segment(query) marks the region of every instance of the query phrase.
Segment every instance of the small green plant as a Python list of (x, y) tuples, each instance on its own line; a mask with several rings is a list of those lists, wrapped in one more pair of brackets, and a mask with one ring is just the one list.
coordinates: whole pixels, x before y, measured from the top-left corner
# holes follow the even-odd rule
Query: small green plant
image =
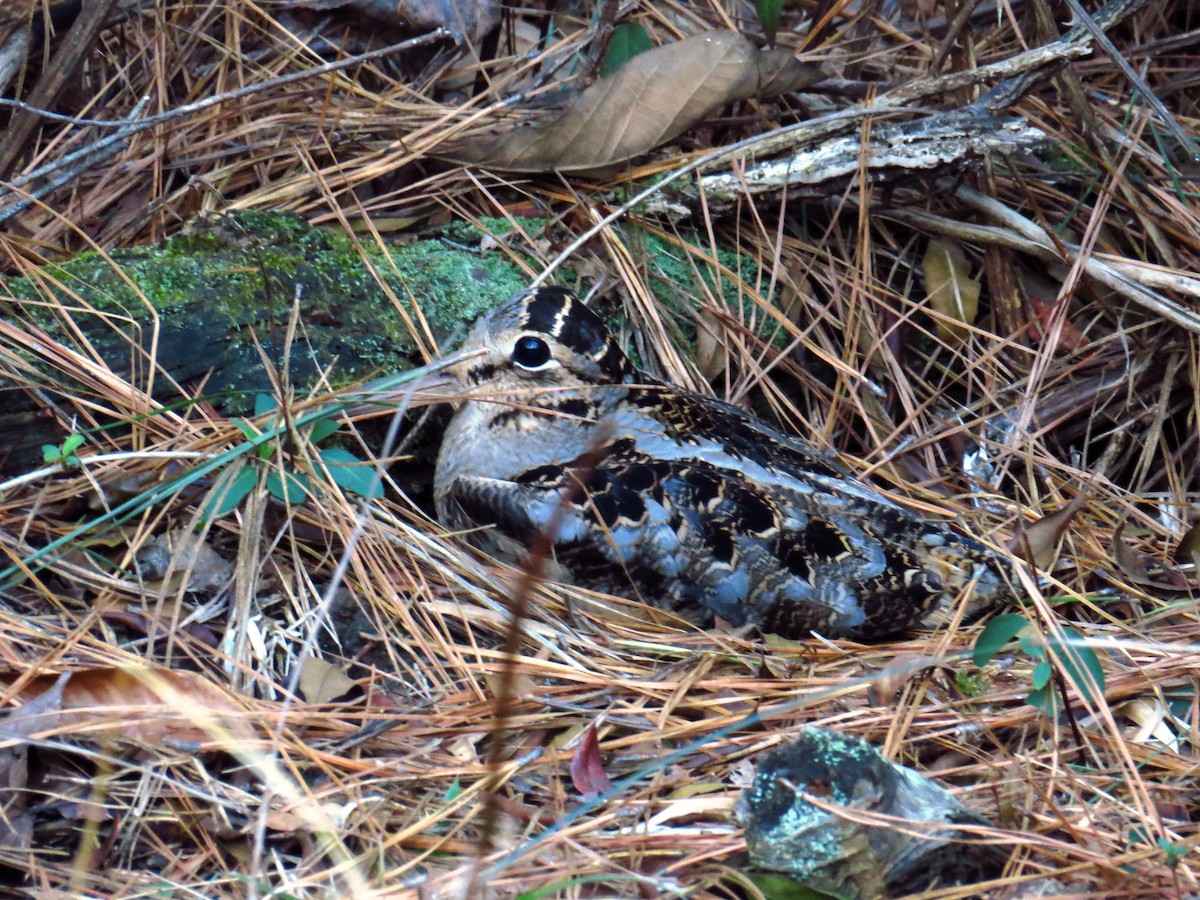
[(1165, 838), (1159, 838), (1156, 842), (1158, 847), (1163, 851), (1166, 857), (1166, 862), (1169, 868), (1175, 869), (1186, 855), (1190, 852), (1186, 844), (1173, 842)]
[(1084, 638), (1076, 631), (1066, 627), (1062, 628), (1064, 640), (1041, 640), (1028, 619), (1018, 614), (1003, 614), (990, 621), (977, 638), (973, 651), (973, 660), (981, 669), (1015, 638), (1020, 650), (1037, 661), (1031, 673), (1032, 690), (1025, 701), (1048, 715), (1058, 714), (1058, 696), (1051, 685), (1055, 672), (1050, 653), (1061, 663), (1062, 673), (1089, 702), (1096, 702), (1104, 695), (1105, 679), (1099, 659), (1094, 650), (1084, 645)]
[(767, 900), (833, 900), (832, 895), (821, 892), (807, 886), (786, 875), (766, 872), (749, 872), (748, 878)]
[[(286, 503), (299, 503), (313, 494), (312, 480), (307, 474), (290, 470), (272, 462), (280, 450), (281, 421), (277, 419), (261, 430), (249, 420), (239, 420), (235, 423), (248, 442), (254, 446), (253, 457), (247, 462), (228, 468), (217, 480), (204, 511), (205, 518), (218, 518), (234, 510), (258, 483), (261, 476), (268, 493)], [(376, 500), (383, 495), (383, 487), (374, 476), (374, 469), (343, 448), (330, 447), (318, 450), (318, 457), (333, 482), (348, 492)], [(308, 439), (315, 447), (338, 432), (339, 426), (331, 412), (329, 417), (316, 420), (307, 426)], [(255, 396), (255, 418), (264, 419), (277, 409), (275, 398), (265, 393)]]
[(80, 466), (80, 461), (75, 452), (81, 447), (85, 440), (84, 436), (80, 434), (71, 434), (65, 438), (61, 445), (44, 444), (42, 448), (44, 462), (48, 465), (59, 465), (65, 468), (74, 468)]
[(757, 16), (769, 44), (774, 46), (782, 9), (782, 0), (755, 0), (755, 7)]
[(960, 672), (955, 673), (955, 687), (964, 698), (972, 698), (980, 696), (986, 692), (988, 681), (982, 674)]

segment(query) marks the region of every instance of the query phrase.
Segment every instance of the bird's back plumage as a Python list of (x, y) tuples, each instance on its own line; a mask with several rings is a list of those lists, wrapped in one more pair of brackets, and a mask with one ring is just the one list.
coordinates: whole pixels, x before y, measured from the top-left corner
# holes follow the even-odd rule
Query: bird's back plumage
[(439, 517), (450, 528), (469, 530), (476, 545), (514, 561), (549, 529), (557, 571), (578, 584), (643, 600), (704, 623), (716, 614), (735, 625), (750, 623), (783, 636), (878, 637), (918, 624), (946, 595), (970, 587), (982, 600), (1007, 596), (1011, 571), (1004, 557), (945, 523), (930, 520), (895, 503), (857, 478), (831, 457), (733, 406), (658, 381), (634, 370), (598, 317), (564, 289), (544, 288), (516, 296), (477, 323), (465, 345), (488, 353), (461, 366), (460, 380), (471, 393), (453, 417), (439, 458), (434, 488)]

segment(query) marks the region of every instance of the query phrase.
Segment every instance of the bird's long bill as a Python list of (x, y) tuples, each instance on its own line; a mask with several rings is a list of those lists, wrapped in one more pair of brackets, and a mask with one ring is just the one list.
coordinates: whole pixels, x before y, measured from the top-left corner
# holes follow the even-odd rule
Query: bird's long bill
[(464, 386), (454, 371), (465, 362), (486, 354), (484, 349), (457, 352), (441, 358), (422, 367), (373, 380), (352, 392), (351, 396), (362, 397), (361, 401), (348, 408), (348, 414), (356, 418), (392, 413), (399, 407), (415, 408), (453, 401), (464, 392)]

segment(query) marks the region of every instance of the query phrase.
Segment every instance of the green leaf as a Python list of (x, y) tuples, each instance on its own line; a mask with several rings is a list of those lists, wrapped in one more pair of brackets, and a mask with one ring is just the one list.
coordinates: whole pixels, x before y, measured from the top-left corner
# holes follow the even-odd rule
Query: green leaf
[(1049, 716), (1057, 715), (1059, 708), (1058, 696), (1051, 685), (1032, 691), (1026, 698), (1025, 702)]
[(1042, 660), (1033, 669), (1031, 675), (1031, 684), (1035, 689), (1040, 690), (1044, 688), (1049, 684), (1053, 671), (1051, 664), (1048, 661)]
[(1039, 635), (1033, 633), (1021, 635), (1018, 641), (1018, 645), (1022, 652), (1037, 659), (1045, 659), (1046, 655), (1046, 651)]
[(1061, 663), (1066, 676), (1083, 697), (1094, 703), (1105, 694), (1105, 676), (1098, 657), (1093, 648), (1081, 645), (1085, 639), (1082, 635), (1073, 629), (1064, 627), (1063, 632), (1067, 640), (1061, 643), (1055, 641), (1052, 646)]
[(601, 66), (601, 76), (611, 75), (624, 63), (635, 56), (652, 48), (653, 44), (649, 36), (641, 24), (637, 21), (619, 25), (614, 29)]
[(755, 0), (755, 6), (758, 19), (764, 31), (768, 42), (773, 45), (777, 34), (782, 7), (782, 0)]
[(257, 393), (254, 398), (254, 417), (262, 417), (273, 411), (277, 408), (277, 404), (276, 399), (273, 395), (264, 393)]
[(1183, 858), (1190, 851), (1186, 844), (1178, 843), (1173, 842), (1166, 838), (1159, 838), (1156, 842), (1158, 847), (1165, 853), (1167, 865), (1171, 868), (1175, 868)]
[[(572, 888), (593, 884), (606, 886), (618, 882), (627, 881), (634, 885), (645, 884), (645, 879), (641, 876), (610, 873), (578, 876), (563, 879), (531, 890), (525, 891), (515, 897), (515, 900), (545, 900), (549, 898), (578, 895)], [(621, 896), (627, 895), (623, 892)]]
[(79, 458), (73, 453), (84, 443), (85, 437), (80, 434), (72, 434), (67, 436), (61, 445), (42, 444), (43, 461), (48, 464), (58, 464), (64, 467), (73, 467), (79, 465)]
[(1148, 845), (1157, 843), (1149, 831), (1143, 827), (1136, 825), (1131, 825), (1128, 830), (1127, 835), (1127, 842), (1126, 846), (1131, 848), (1135, 847), (1139, 844)]
[(960, 671), (955, 673), (955, 680), (956, 688), (963, 697), (969, 698), (981, 696), (987, 690), (988, 680), (980, 674), (970, 674)]
[(319, 444), (337, 431), (341, 426), (335, 418), (331, 417), (316, 421), (312, 426), (309, 436), (310, 441), (314, 444)]
[(1164, 694), (1168, 708), (1172, 715), (1185, 720), (1189, 717), (1192, 707), (1196, 700), (1196, 693), (1193, 687), (1186, 685), (1180, 685), (1179, 687)]
[(991, 620), (977, 638), (973, 650), (973, 660), (976, 666), (983, 667), (995, 657), (1000, 650), (1030, 624), (1026, 618), (1018, 614), (1002, 614)]
[(226, 515), (237, 507), (256, 485), (258, 480), (258, 470), (251, 466), (247, 465), (228, 469), (217, 478), (202, 508), (201, 517), (207, 520), (216, 519)]
[(459, 778), (456, 776), (446, 791), (444, 796), (443, 801), (448, 804), (454, 801), (461, 795), (462, 791)]
[[(235, 425), (249, 444), (254, 446), (254, 452), (257, 457), (264, 460), (268, 459), (274, 454), (276, 447), (276, 441), (258, 430), (255, 424), (246, 419), (233, 419)], [(266, 395), (256, 395), (257, 398)]]
[(300, 503), (310, 495), (310, 487), (305, 476), (289, 472), (284, 474), (274, 468), (266, 475), (265, 484), (269, 492), (278, 499), (286, 503), (293, 504)]
[(348, 451), (341, 448), (329, 448), (321, 451), (319, 455), (334, 483), (346, 490), (369, 499), (378, 499), (384, 495), (383, 485), (377, 477), (374, 465), (364, 463)]

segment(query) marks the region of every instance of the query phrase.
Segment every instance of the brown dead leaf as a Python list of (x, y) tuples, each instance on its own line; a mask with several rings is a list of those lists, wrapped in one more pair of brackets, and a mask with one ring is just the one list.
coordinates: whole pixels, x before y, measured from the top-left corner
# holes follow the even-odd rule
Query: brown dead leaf
[(301, 664), (299, 687), (305, 699), (311, 703), (326, 704), (344, 696), (356, 687), (356, 682), (342, 669), (322, 659), (310, 656), (305, 658)]
[(802, 260), (793, 255), (789, 255), (783, 258), (784, 270), (779, 281), (778, 307), (785, 317), (794, 324), (801, 324), (807, 307), (813, 300), (814, 291), (808, 273), (811, 263), (806, 260)]
[[(291, 834), (302, 832), (308, 829), (310, 819), (290, 808), (279, 808), (273, 807), (267, 814), (267, 828), (275, 832)], [(250, 831), (253, 826), (248, 825), (245, 830)]]
[(1126, 524), (1123, 521), (1113, 533), (1111, 548), (1112, 558), (1121, 572), (1131, 583), (1156, 590), (1191, 594), (1196, 586), (1183, 571), (1176, 567), (1168, 565), (1157, 559), (1140, 553), (1127, 543), (1122, 536)]
[(1174, 556), (1174, 561), (1178, 563), (1191, 563), (1200, 568), (1200, 523), (1191, 526), (1184, 534), (1175, 549)]
[[(147, 666), (125, 668), (107, 667), (73, 672), (63, 688), (58, 730), (93, 738), (126, 739), (156, 745), (166, 740), (181, 743), (240, 745), (255, 738), (254, 731), (235, 695), (190, 672), (176, 672)], [(27, 703), (49, 690), (59, 675), (38, 676), (26, 683), (15, 697)], [(11, 683), (15, 678), (8, 675), (5, 680)]]
[(962, 326), (975, 324), (981, 285), (979, 280), (970, 276), (970, 266), (960, 245), (956, 241), (940, 238), (931, 238), (923, 260), (923, 276), (930, 307), (941, 314), (937, 319), (937, 326), (940, 337), (949, 344), (961, 344), (965, 339), (968, 331)]
[(0, 846), (26, 849), (30, 847), (33, 833), (33, 821), (28, 809), (30, 793), (27, 789), (29, 779), (27, 742), (32, 734), (54, 728), (58, 723), (64, 689), (68, 676), (64, 674), (0, 722), (0, 741), (7, 745), (0, 749), (0, 785), (4, 790), (5, 799), (0, 810)]
[(731, 796), (717, 796), (713, 797), (693, 797), (672, 802), (651, 817), (647, 824), (651, 826), (662, 826), (669, 822), (684, 819), (729, 819), (733, 817), (735, 808), (735, 798)]
[(1019, 526), (1018, 531), (1009, 543), (1009, 549), (1027, 561), (1031, 559), (1037, 569), (1050, 570), (1058, 556), (1060, 546), (1069, 526), (1081, 508), (1084, 492), (1080, 492), (1065, 508), (1048, 514), (1026, 526)]
[(728, 335), (727, 330), (719, 318), (709, 309), (702, 307), (698, 313), (698, 320), (695, 360), (702, 375), (709, 382), (725, 370), (728, 356), (726, 346)]
[(1060, 301), (1059, 294), (1068, 271), (1063, 267), (1052, 265), (1036, 270), (1020, 265), (1014, 270), (1020, 286), (1020, 295), (1031, 316), (1030, 338), (1040, 345), (1053, 330), (1053, 322), (1058, 318), (1058, 344), (1061, 349), (1077, 352), (1092, 343), (1083, 330), (1069, 319), (1058, 314)]
[[(146, 490), (161, 477), (161, 473), (153, 470), (144, 472), (122, 473), (101, 483), (92, 482), (94, 489), (87, 497), (87, 507), (91, 512), (101, 513), (131, 499)], [(104, 534), (115, 534), (128, 538), (133, 532), (126, 534), (126, 529), (119, 529)], [(101, 538), (102, 534), (94, 537)]]
[(668, 798), (672, 800), (686, 799), (700, 795), (726, 791), (727, 786), (720, 781), (692, 781), (670, 792)]
[(730, 103), (755, 97), (771, 97), (812, 84), (822, 76), (818, 68), (800, 63), (786, 50), (761, 51), (747, 38), (732, 31), (712, 31), (644, 52), (626, 62), (613, 75), (603, 78), (577, 96), (555, 121), (516, 128), (499, 136), (464, 143), (441, 154), (452, 161), (515, 172), (579, 171), (599, 168), (630, 159), (668, 141)]
[(878, 676), (868, 687), (868, 697), (872, 705), (883, 707), (891, 706), (895, 703), (904, 687), (913, 680), (923, 678), (926, 674), (943, 666), (943, 661), (937, 657), (916, 653), (899, 653), (889, 661), (893, 664)]
[(186, 590), (195, 593), (214, 593), (229, 583), (233, 576), (233, 563), (223, 557), (198, 535), (182, 528), (153, 537), (140, 548), (137, 554), (139, 573), (147, 582), (159, 582), (154, 588), (172, 592), (183, 586), (182, 577), (187, 576)]
[(597, 739), (595, 725), (591, 724), (587, 727), (570, 763), (570, 772), (574, 786), (582, 794), (585, 799), (589, 799), (607, 791), (611, 786), (611, 781), (604, 770)]
[[(525, 697), (536, 694), (536, 684), (530, 676), (524, 673), (514, 673), (509, 684), (509, 696), (515, 699)], [(504, 686), (504, 678), (501, 672), (486, 673), (483, 680), (494, 697), (499, 697)]]
[(50, 730), (58, 725), (63, 707), (65, 686), (71, 678), (68, 672), (58, 676), (38, 680), (39, 688), (30, 687), (21, 694), (27, 698), (20, 708), (8, 715), (0, 724), (0, 741), (14, 741), (25, 742), (35, 732)]

